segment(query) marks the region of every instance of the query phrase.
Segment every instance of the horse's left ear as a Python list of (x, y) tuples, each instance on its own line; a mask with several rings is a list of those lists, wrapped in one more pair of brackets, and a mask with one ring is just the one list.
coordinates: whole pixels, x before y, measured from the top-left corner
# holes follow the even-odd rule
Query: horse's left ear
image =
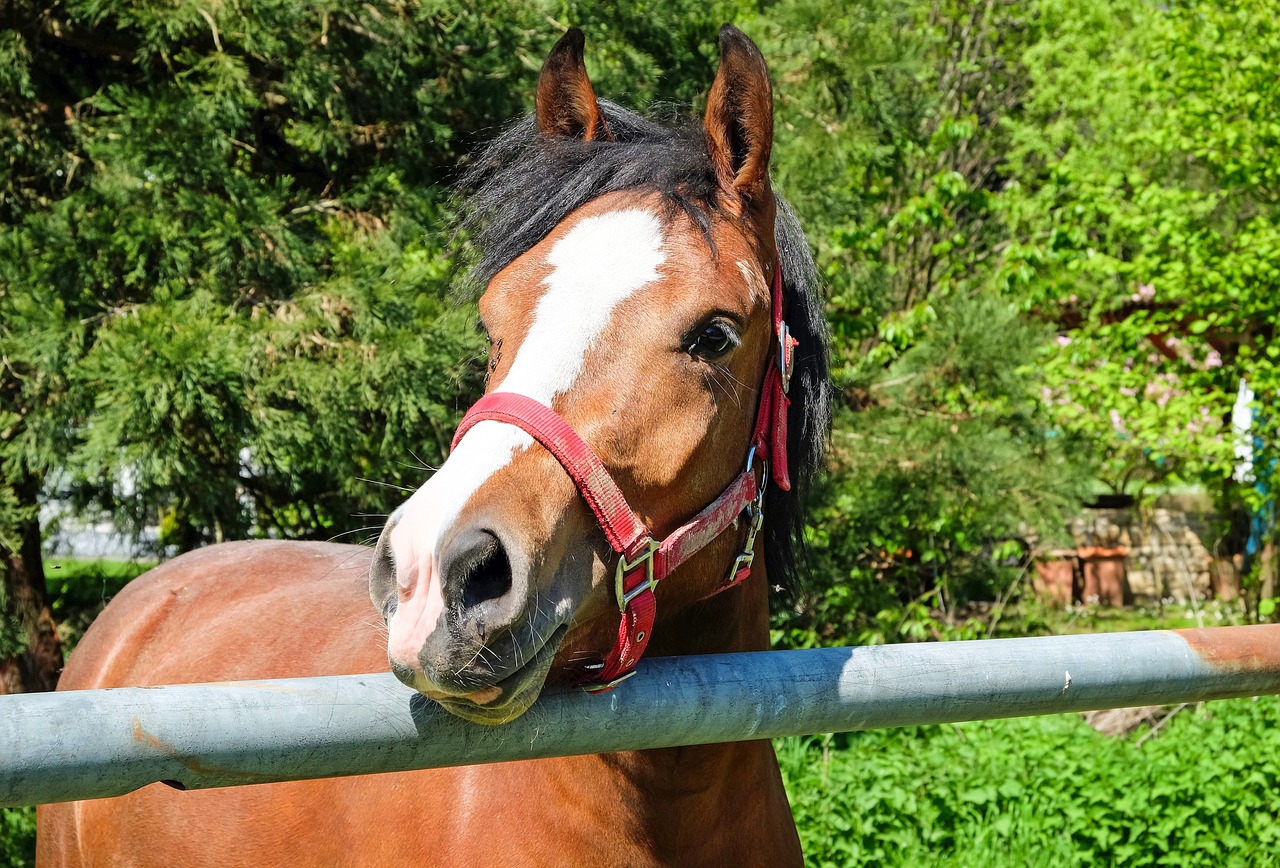
[(584, 64), (585, 37), (580, 29), (571, 27), (552, 49), (541, 71), (536, 91), (536, 114), (538, 130), (543, 135), (576, 138), (589, 141), (598, 139), (612, 141), (612, 136), (597, 101)]
[(754, 42), (734, 26), (725, 24), (720, 31), (721, 62), (709, 95), (705, 119), (707, 147), (722, 190), (749, 207), (767, 205), (770, 199), (769, 166), (773, 136), (772, 89), (765, 60)]

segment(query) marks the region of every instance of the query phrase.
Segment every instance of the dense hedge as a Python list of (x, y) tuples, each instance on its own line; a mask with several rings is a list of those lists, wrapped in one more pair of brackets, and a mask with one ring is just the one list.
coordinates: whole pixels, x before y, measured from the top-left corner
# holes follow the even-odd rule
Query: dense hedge
[[(782, 626), (797, 642), (914, 637), (938, 632), (913, 606), (949, 612), (1008, 587), (1028, 562), (1018, 539), (1050, 536), (1086, 486), (1198, 481), (1228, 502), (1266, 500), (1267, 486), (1233, 485), (1234, 449), (1225, 420), (1241, 375), (1266, 403), (1280, 380), (1280, 350), (1268, 338), (1280, 288), (1280, 160), (1273, 120), (1279, 114), (1277, 5), (1065, 0), (868, 0), (851, 8), (821, 0), (502, 3), (270, 2), (214, 5), (15, 0), (0, 12), (0, 390), (0, 554), (39, 537), (39, 502), (55, 494), (111, 511), (125, 525), (159, 521), (164, 542), (182, 548), (243, 535), (365, 535), (443, 455), (459, 411), (481, 386), (483, 348), (471, 309), (448, 298), (458, 253), (448, 188), (457, 164), (499, 125), (527, 110), (541, 57), (569, 23), (588, 32), (587, 66), (602, 95), (644, 110), (668, 101), (695, 113), (716, 67), (715, 29), (731, 19), (761, 43), (776, 82), (775, 186), (793, 201), (825, 275), (840, 407), (829, 476), (819, 493), (810, 536), (821, 582), (788, 602)], [(37, 606), (0, 594), (0, 654), (36, 640)]]

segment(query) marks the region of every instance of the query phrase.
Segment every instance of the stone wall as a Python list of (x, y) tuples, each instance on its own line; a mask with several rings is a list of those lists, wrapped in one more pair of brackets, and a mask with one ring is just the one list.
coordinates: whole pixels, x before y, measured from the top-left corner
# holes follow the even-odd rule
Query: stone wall
[(1211, 543), (1206, 517), (1199, 513), (1158, 507), (1146, 515), (1136, 509), (1091, 509), (1071, 523), (1070, 531), (1078, 548), (1124, 549), (1128, 590), (1135, 603), (1143, 604), (1171, 598), (1176, 601), (1185, 601), (1193, 597), (1203, 599), (1212, 596), (1211, 568), (1214, 560), (1205, 542)]

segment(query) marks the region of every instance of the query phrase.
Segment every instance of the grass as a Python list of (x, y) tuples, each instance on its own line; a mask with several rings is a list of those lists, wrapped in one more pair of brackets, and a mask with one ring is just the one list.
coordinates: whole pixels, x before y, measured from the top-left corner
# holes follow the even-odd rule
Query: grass
[(1113, 608), (1097, 606), (1076, 606), (1066, 609), (1046, 606), (1035, 601), (1023, 601), (1008, 608), (997, 625), (995, 636), (1001, 638), (1042, 635), (1087, 634), (1095, 633), (1240, 625), (1247, 623), (1242, 605), (1238, 602), (1223, 602), (1215, 600), (1196, 604), (1172, 603), (1161, 606), (1138, 606), (1126, 608)]
[(44, 568), (48, 590), (55, 596), (55, 606), (80, 606), (86, 603), (103, 603), (120, 590), (129, 581), (156, 565), (155, 561), (137, 560), (122, 561), (114, 560), (94, 560), (54, 557), (45, 557)]
[(808, 862), (812, 866), (914, 865), (971, 866), (1145, 865), (1214, 866), (1276, 865), (1280, 854), (1280, 699), (1269, 697), (1212, 703), (1174, 717), (1157, 737), (1141, 741), (1141, 732), (1117, 739), (1093, 731), (1077, 714), (779, 740), (777, 747)]

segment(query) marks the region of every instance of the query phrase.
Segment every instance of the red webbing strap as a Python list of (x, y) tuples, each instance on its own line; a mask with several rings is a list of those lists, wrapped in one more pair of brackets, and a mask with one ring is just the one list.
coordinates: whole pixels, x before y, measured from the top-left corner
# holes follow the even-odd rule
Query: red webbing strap
[[(586, 670), (578, 681), (590, 690), (607, 691), (631, 674), (649, 642), (656, 615), (655, 587), (657, 583), (730, 527), (757, 501), (745, 549), (751, 549), (760, 520), (759, 485), (749, 465), (714, 502), (658, 544), (629, 505), (597, 455), (561, 416), (538, 401), (516, 393), (493, 392), (482, 397), (466, 414), (452, 440), (455, 448), (467, 431), (480, 421), (496, 421), (520, 427), (552, 453), (574, 481), (620, 559), (617, 568), (617, 592), (622, 611), (617, 640), (604, 661)], [(772, 470), (772, 480), (781, 490), (790, 490), (787, 444), (788, 385), (797, 341), (791, 336), (783, 318), (783, 283), (780, 261), (775, 269), (771, 297), (773, 325), (778, 342), (776, 362), (769, 365), (763, 381), (751, 443), (758, 460), (767, 461)], [(716, 590), (722, 590), (743, 581), (750, 571), (749, 551), (741, 553), (732, 574)]]
[(787, 443), (788, 435), (787, 419), (790, 400), (787, 394), (797, 340), (791, 336), (784, 319), (783, 280), (780, 258), (775, 270), (771, 291), (771, 300), (773, 324), (778, 343), (776, 361), (768, 367), (762, 387), (757, 419), (752, 441), (760, 457), (770, 460), (773, 480), (783, 492), (791, 489)]
[(684, 525), (674, 531), (662, 542), (656, 555), (655, 574), (659, 572), (664, 576), (672, 572), (713, 540), (732, 527), (747, 506), (756, 498), (758, 488), (754, 472), (742, 472), (719, 497)]
[(613, 550), (619, 554), (621, 620), (617, 641), (601, 665), (584, 673), (582, 681), (610, 685), (631, 671), (648, 645), (656, 615), (655, 585), (735, 523), (759, 492), (754, 472), (742, 472), (714, 502), (658, 544), (653, 542), (648, 530), (630, 507), (594, 451), (559, 414), (537, 401), (516, 393), (494, 392), (483, 397), (468, 411), (454, 436), (453, 447), (479, 421), (496, 421), (518, 426), (540, 443), (563, 465), (597, 518)]
[(559, 414), (534, 399), (516, 393), (494, 392), (484, 396), (467, 412), (453, 439), (454, 448), (468, 430), (480, 421), (496, 421), (518, 426), (544, 446), (562, 465), (595, 515), (611, 546), (619, 557), (621, 618), (617, 640), (605, 661), (596, 668), (583, 670), (579, 682), (609, 685), (632, 670), (647, 646), (656, 616), (656, 602), (652, 585), (663, 577), (654, 571), (657, 565), (652, 560), (657, 548), (647, 529), (630, 507), (598, 456)]
[[(594, 693), (609, 690), (625, 677), (629, 676), (647, 647), (656, 616), (656, 600), (654, 589), (657, 583), (730, 527), (756, 497), (757, 486), (753, 472), (744, 472), (712, 503), (691, 520), (668, 536), (654, 553), (653, 582), (646, 585), (643, 574), (637, 579), (624, 579), (631, 590), (642, 588), (627, 602), (622, 614), (617, 641), (601, 665), (585, 672), (579, 681)], [(717, 588), (721, 590), (746, 577), (743, 573)]]
[(656, 597), (651, 589), (646, 589), (630, 601), (622, 613), (617, 639), (603, 662), (596, 667), (585, 667), (576, 678), (576, 683), (589, 692), (603, 692), (611, 689), (622, 680), (630, 675), (647, 647), (656, 617)]
[(454, 436), (451, 448), (455, 448), (467, 431), (478, 422), (488, 420), (515, 425), (528, 433), (554, 455), (573, 480), (595, 515), (614, 551), (634, 559), (650, 536), (648, 530), (627, 503), (625, 498), (596, 454), (562, 417), (538, 401), (518, 393), (494, 392), (482, 397), (465, 415)]

